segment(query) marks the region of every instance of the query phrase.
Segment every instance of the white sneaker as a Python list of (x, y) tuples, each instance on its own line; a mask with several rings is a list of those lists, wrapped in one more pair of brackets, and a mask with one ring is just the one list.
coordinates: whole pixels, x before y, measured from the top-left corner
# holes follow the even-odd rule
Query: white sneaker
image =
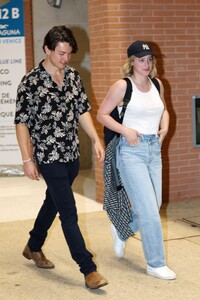
[(161, 279), (168, 280), (172, 280), (176, 279), (176, 275), (175, 272), (173, 272), (170, 268), (166, 266), (156, 268), (150, 267), (148, 264), (147, 267), (147, 274), (158, 278)]
[(117, 231), (114, 225), (112, 223), (111, 226), (111, 231), (114, 242), (114, 251), (117, 256), (121, 258), (122, 256), (123, 258), (124, 254), (125, 242), (120, 239), (117, 233)]

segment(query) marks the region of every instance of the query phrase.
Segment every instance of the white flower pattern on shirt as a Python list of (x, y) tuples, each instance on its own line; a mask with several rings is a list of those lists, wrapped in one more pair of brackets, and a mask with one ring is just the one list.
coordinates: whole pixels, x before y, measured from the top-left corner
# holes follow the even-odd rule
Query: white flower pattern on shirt
[(62, 87), (58, 87), (56, 83), (51, 78), (44, 68), (41, 63), (27, 74), (23, 78), (18, 87), (16, 105), (15, 124), (26, 123), (29, 131), (34, 148), (34, 155), (38, 163), (66, 162), (77, 159), (79, 155), (78, 120), (80, 115), (90, 110), (91, 108), (81, 79), (79, 74), (74, 68), (67, 66), (65, 69), (65, 75)]

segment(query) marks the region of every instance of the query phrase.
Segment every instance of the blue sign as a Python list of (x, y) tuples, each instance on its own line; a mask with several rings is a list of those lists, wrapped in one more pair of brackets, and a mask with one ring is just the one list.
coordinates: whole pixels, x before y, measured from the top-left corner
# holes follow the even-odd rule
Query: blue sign
[(24, 35), (24, 19), (23, 4), (23, 0), (12, 0), (6, 4), (0, 7), (0, 38), (17, 37), (23, 37)]

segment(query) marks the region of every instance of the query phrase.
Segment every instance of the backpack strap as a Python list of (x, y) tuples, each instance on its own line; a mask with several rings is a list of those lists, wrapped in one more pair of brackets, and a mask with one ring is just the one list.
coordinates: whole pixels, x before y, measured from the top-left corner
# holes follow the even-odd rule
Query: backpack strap
[(158, 80), (154, 77), (155, 78), (151, 78), (152, 83), (153, 82), (159, 93), (160, 95), (160, 85)]
[(127, 77), (123, 78), (123, 80), (125, 80), (127, 84), (127, 86), (123, 101), (128, 104), (128, 103), (130, 100), (132, 92), (132, 85), (130, 79)]
[(128, 77), (124, 77), (126, 78), (122, 78), (126, 81), (127, 85), (126, 91), (123, 99), (123, 105), (122, 110), (120, 114), (120, 119), (121, 123), (122, 123), (125, 112), (128, 104), (131, 98), (132, 90), (132, 84), (129, 78)]
[[(118, 109), (116, 106), (110, 114), (110, 116), (114, 118), (117, 122), (122, 123), (123, 119), (126, 109), (127, 105), (130, 100), (132, 92), (132, 84), (129, 78), (125, 77), (127, 78), (123, 78), (127, 83), (126, 91), (123, 100), (123, 105), (122, 110), (119, 116)], [(106, 127), (104, 127), (104, 140), (106, 147), (109, 143), (116, 135), (119, 136), (119, 134), (111, 130)]]

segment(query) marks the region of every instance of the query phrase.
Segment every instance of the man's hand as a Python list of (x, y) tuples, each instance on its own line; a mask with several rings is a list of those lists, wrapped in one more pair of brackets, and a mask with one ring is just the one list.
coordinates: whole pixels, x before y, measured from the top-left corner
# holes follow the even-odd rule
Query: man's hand
[(35, 163), (31, 160), (27, 162), (26, 161), (23, 165), (23, 168), (25, 176), (26, 176), (32, 180), (39, 180), (39, 175), (40, 175), (38, 171), (38, 169)]
[(89, 112), (86, 112), (79, 117), (79, 121), (83, 129), (91, 139), (94, 145), (94, 147), (95, 155), (99, 163), (105, 160), (105, 152), (95, 128), (90, 114)]
[(95, 156), (97, 159), (98, 163), (100, 163), (104, 161), (105, 157), (105, 152), (103, 147), (100, 141), (98, 141), (94, 143), (94, 146)]

